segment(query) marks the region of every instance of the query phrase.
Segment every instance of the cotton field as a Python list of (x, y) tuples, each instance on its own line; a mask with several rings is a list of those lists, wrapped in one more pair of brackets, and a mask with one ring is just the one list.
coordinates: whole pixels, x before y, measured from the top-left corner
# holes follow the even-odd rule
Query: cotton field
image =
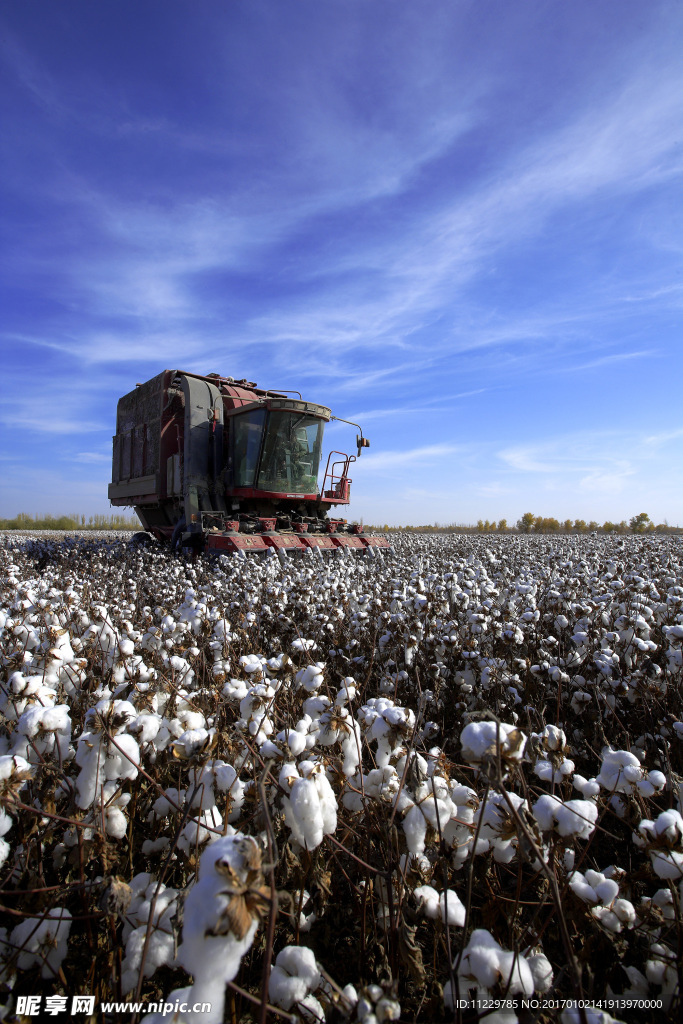
[(5, 535), (0, 538), (0, 865), (0, 999), (9, 1017), (24, 996), (96, 996), (96, 1019), (124, 1019), (100, 1007), (106, 1000), (140, 1001), (144, 1020), (215, 1024), (254, 1020), (380, 1024), (387, 1021), (596, 1022), (677, 1019), (680, 1009), (683, 861), (683, 541), (676, 537), (398, 536), (387, 554), (184, 560), (107, 535), (86, 538)]

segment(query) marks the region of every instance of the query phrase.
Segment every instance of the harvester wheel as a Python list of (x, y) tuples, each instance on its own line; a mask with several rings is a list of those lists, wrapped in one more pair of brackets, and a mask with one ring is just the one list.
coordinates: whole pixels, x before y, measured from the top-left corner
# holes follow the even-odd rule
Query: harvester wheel
[(147, 548), (155, 544), (155, 538), (150, 534), (143, 531), (135, 532), (130, 539), (130, 545), (138, 547)]

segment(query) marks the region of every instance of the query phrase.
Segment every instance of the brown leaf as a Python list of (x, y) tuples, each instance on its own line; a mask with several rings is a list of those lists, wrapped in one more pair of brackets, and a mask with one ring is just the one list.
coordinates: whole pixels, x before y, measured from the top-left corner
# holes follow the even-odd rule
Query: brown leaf
[(125, 913), (132, 900), (132, 890), (130, 886), (124, 882), (114, 877), (110, 877), (100, 899), (99, 904), (100, 909), (105, 913), (111, 915), (119, 915)]
[(406, 966), (417, 984), (423, 985), (426, 975), (421, 951), (415, 940), (417, 927), (403, 923), (399, 931), (399, 953), (402, 961)]

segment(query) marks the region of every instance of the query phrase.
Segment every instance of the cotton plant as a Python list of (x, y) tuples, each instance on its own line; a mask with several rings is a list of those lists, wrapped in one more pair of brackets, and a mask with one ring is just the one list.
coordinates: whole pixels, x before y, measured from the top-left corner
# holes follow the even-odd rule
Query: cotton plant
[(572, 799), (565, 801), (552, 794), (543, 794), (533, 804), (531, 810), (540, 830), (544, 833), (555, 832), (560, 836), (566, 838), (588, 839), (594, 831), (598, 815), (598, 807), (596, 803), (590, 800), (582, 800)]
[(32, 706), (44, 707), (53, 706), (57, 700), (57, 692), (56, 688), (46, 683), (42, 675), (33, 675), (20, 671), (15, 671), (10, 675), (2, 695), (4, 700), (0, 699), (0, 710), (9, 722), (16, 722), (27, 709)]
[(25, 710), (19, 718), (14, 733), (13, 752), (25, 758), (31, 763), (37, 763), (46, 759), (51, 759), (63, 764), (73, 756), (74, 752), (70, 745), (72, 726), (69, 706), (65, 704), (42, 706), (35, 704)]
[(400, 1020), (401, 1014), (401, 1007), (399, 1002), (393, 995), (380, 985), (371, 984), (361, 988), (358, 993), (350, 986), (346, 986), (343, 991), (348, 1001), (354, 1004), (355, 1018), (360, 1024), (383, 1024), (387, 1022)]
[(17, 924), (10, 934), (10, 946), (19, 951), (16, 962), (18, 970), (26, 970), (34, 966), (40, 966), (42, 979), (55, 979), (67, 952), (67, 945), (72, 923), (72, 916), (68, 909), (56, 907), (50, 909), (41, 918), (29, 917)]
[(437, 833), (446, 827), (451, 819), (457, 816), (457, 810), (451, 799), (450, 789), (446, 780), (438, 776), (434, 776), (417, 784), (412, 796), (412, 805), (404, 815), (402, 824), (409, 852), (413, 854), (424, 853), (427, 836), (427, 831), (430, 827)]
[(268, 996), (274, 1004), (287, 1011), (295, 1009), (306, 1022), (325, 1021), (325, 1015), (323, 1007), (313, 993), (321, 986), (322, 978), (312, 950), (304, 946), (287, 946), (278, 953), (271, 971), (268, 984)]
[(102, 699), (86, 715), (84, 730), (79, 737), (75, 760), (81, 770), (76, 780), (76, 802), (78, 807), (86, 809), (93, 804), (105, 782), (131, 780), (137, 778), (140, 759), (139, 747), (134, 737), (125, 732), (126, 726), (138, 716), (136, 710), (130, 701)]
[(555, 784), (563, 782), (574, 772), (575, 762), (566, 756), (567, 746), (567, 740), (564, 732), (561, 728), (551, 725), (546, 725), (542, 733), (531, 733), (529, 746), (536, 755), (533, 771), (541, 780)]
[(159, 882), (150, 873), (139, 873), (130, 881), (131, 901), (124, 914), (123, 939), (125, 943), (125, 955), (121, 965), (121, 988), (123, 993), (131, 993), (137, 988), (143, 952), (145, 956), (143, 973), (145, 978), (151, 978), (158, 968), (167, 965), (174, 965), (176, 945), (173, 920), (178, 908), (178, 891)]
[(633, 834), (633, 839), (636, 845), (647, 850), (654, 871), (658, 877), (675, 881), (683, 880), (683, 818), (677, 809), (663, 811), (653, 820), (643, 819), (639, 824), (638, 831)]
[(12, 810), (14, 804), (22, 799), (24, 789), (34, 773), (34, 769), (25, 758), (15, 754), (11, 755), (0, 755), (0, 865), (1, 867), (9, 856), (10, 848), (9, 842), (4, 838), (13, 826), (13, 819), (11, 815), (5, 808)]
[(280, 783), (285, 792), (282, 798), (282, 804), (286, 823), (290, 830), (292, 840), (307, 850), (312, 850), (318, 847), (326, 834), (333, 834), (337, 826), (337, 798), (321, 764), (310, 761), (301, 761), (298, 765), (292, 764), (285, 766), (288, 770), (285, 775), (284, 768), (280, 775)]
[(612, 866), (603, 872), (588, 869), (583, 873), (579, 871), (572, 871), (567, 878), (569, 886), (576, 896), (591, 907), (591, 915), (606, 932), (619, 933), (625, 928), (633, 928), (636, 922), (636, 911), (631, 901), (620, 896), (620, 880), (624, 872)]
[(448, 926), (463, 927), (466, 919), (466, 910), (456, 892), (450, 889), (439, 892), (431, 886), (423, 885), (416, 888), (413, 893), (418, 903), (418, 908), (422, 910), (425, 916), (430, 919), (437, 920)]
[(478, 833), (474, 854), (482, 854), (491, 851), (494, 859), (497, 863), (509, 864), (516, 859), (518, 853), (519, 831), (513, 812), (522, 817), (529, 808), (526, 799), (513, 792), (505, 795), (494, 792), (488, 792), (486, 801), (481, 803), (474, 820)]
[(495, 766), (499, 758), (504, 769), (521, 763), (526, 745), (526, 736), (514, 725), (489, 721), (469, 722), (463, 729), (460, 736), (463, 758), (475, 767)]
[[(202, 854), (199, 869), (199, 879), (191, 888), (184, 902), (182, 941), (177, 953), (177, 962), (193, 976), (191, 988), (182, 990), (189, 1004), (207, 1002), (212, 1008), (203, 1014), (187, 1013), (186, 1018), (190, 1024), (201, 1019), (206, 1024), (222, 1024), (226, 984), (235, 978), (242, 958), (250, 949), (260, 922), (268, 913), (270, 891), (263, 879), (261, 850), (253, 838), (229, 835), (216, 839)], [(175, 993), (167, 997), (172, 1002)]]
[(663, 789), (666, 784), (666, 776), (659, 770), (646, 771), (635, 754), (624, 750), (617, 750), (607, 747), (603, 750), (601, 769), (595, 780), (601, 787), (612, 794), (638, 795), (644, 798), (649, 798)]
[[(532, 997), (535, 991), (542, 992), (549, 990), (553, 978), (547, 959), (540, 953), (531, 953), (527, 958), (519, 951), (506, 951), (486, 929), (474, 929), (467, 945), (453, 963), (453, 968), (458, 973), (460, 998), (468, 991), (475, 991), (477, 998), (484, 999), (496, 992), (505, 992), (506, 996)], [(444, 1002), (447, 1009), (453, 1012), (456, 996), (450, 979), (444, 988)], [(517, 1019), (514, 1013), (510, 1020)]]

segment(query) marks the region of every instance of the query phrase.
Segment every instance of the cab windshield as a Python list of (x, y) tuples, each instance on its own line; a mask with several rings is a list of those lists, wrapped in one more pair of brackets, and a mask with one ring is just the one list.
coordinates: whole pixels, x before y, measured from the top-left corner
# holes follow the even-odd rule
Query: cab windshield
[(261, 490), (302, 494), (317, 494), (317, 480), (321, 451), (324, 424), (322, 420), (296, 411), (271, 411), (268, 416), (267, 426), (258, 476), (257, 486)]

